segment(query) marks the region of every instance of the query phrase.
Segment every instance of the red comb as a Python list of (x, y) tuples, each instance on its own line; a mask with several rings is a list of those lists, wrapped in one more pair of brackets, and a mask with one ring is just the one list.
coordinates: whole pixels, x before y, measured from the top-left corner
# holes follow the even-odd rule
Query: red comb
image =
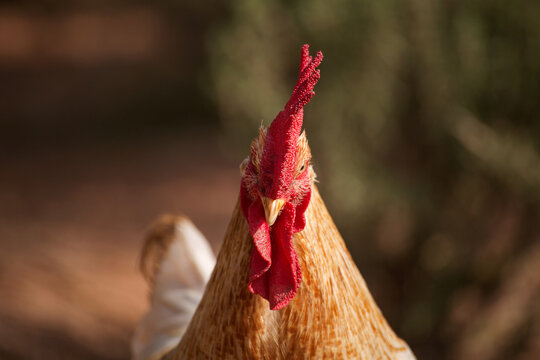
[(299, 76), (296, 85), (290, 98), (285, 107), (285, 111), (289, 112), (289, 114), (294, 114), (304, 107), (310, 100), (315, 93), (313, 90), (320, 77), (320, 70), (316, 69), (322, 61), (323, 57), (322, 52), (318, 51), (314, 59), (309, 54), (309, 45), (306, 44), (302, 46)]
[(301, 131), (303, 120), (303, 108), (311, 99), (315, 93), (313, 90), (320, 77), (320, 72), (317, 68), (320, 64), (323, 58), (323, 54), (319, 51), (314, 58), (309, 55), (309, 45), (305, 44), (302, 48), (300, 63), (299, 76), (292, 94), (283, 111), (279, 113), (272, 123), (267, 134), (267, 142), (262, 161), (262, 167), (268, 170), (269, 177), (264, 182), (272, 186), (267, 186), (268, 192), (266, 196), (275, 199), (279, 198), (283, 189), (283, 185), (289, 182), (292, 171), (296, 150), (297, 142)]

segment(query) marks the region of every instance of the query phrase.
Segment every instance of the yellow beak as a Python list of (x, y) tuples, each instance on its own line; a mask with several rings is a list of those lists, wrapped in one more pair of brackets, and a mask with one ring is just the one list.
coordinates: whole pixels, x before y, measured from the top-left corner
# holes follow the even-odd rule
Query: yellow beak
[(278, 216), (286, 201), (282, 199), (276, 199), (276, 200), (261, 196), (262, 204), (264, 209), (266, 221), (269, 226), (272, 226), (275, 222)]

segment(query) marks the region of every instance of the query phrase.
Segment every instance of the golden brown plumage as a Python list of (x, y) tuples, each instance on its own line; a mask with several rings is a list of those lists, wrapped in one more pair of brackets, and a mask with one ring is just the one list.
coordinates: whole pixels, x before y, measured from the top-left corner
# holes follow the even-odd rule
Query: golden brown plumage
[(295, 298), (283, 310), (271, 311), (264, 299), (249, 292), (246, 285), (248, 280), (250, 255), (253, 242), (246, 223), (237, 204), (234, 211), (214, 270), (200, 304), (178, 347), (172, 352), (171, 359), (379, 359), (415, 359), (406, 343), (397, 337), (385, 320), (370, 294), (362, 277), (354, 263), (317, 190), (313, 184), (313, 195), (306, 214), (306, 228), (293, 237), (303, 274), (303, 281)]
[[(249, 157), (241, 165), (242, 180), (239, 200), (234, 211), (212, 274), (196, 310), (187, 325), (188, 313), (171, 328), (175, 337), (168, 337), (164, 340), (168, 345), (179, 340), (178, 346), (168, 353), (166, 359), (414, 359), (414, 355), (403, 341), (396, 336), (382, 315), (352, 259), (314, 184), (315, 174), (311, 165), (311, 154), (305, 133), (301, 133), (304, 106), (314, 94), (313, 89), (319, 78), (317, 67), (323, 59), (320, 52), (312, 59), (306, 44), (302, 49), (299, 79), (290, 100), (267, 130), (263, 126), (252, 143)], [(201, 254), (175, 255), (170, 250), (177, 243), (155, 237), (155, 244), (147, 244), (146, 249), (158, 249), (156, 259), (164, 259), (155, 271), (161, 278), (172, 279), (183, 276), (167, 270), (183, 268), (194, 273), (197, 268), (185, 265)], [(195, 232), (185, 231), (179, 244), (190, 250), (192, 244), (201, 244), (200, 236), (191, 237)], [(140, 354), (147, 353), (158, 354), (160, 341), (149, 341), (151, 352), (135, 341)], [(158, 306), (163, 299), (154, 289), (153, 299)], [(189, 288), (180, 283), (180, 301)], [(149, 326), (142, 326), (142, 330), (153, 329), (152, 318), (147, 316)], [(210, 265), (214, 258), (201, 262)], [(171, 289), (162, 286), (164, 295)]]

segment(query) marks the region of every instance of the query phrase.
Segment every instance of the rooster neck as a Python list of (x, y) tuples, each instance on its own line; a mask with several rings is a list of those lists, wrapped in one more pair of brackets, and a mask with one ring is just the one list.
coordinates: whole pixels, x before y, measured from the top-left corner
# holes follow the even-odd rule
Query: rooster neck
[[(197, 310), (173, 357), (177, 359), (198, 358), (220, 359), (269, 358), (276, 359), (297, 358), (395, 358), (398, 354), (410, 355), (407, 345), (396, 336), (384, 319), (367, 288), (324, 204), (314, 184), (312, 198), (306, 213), (306, 228), (294, 237), (296, 250), (302, 270), (302, 283), (294, 299), (283, 310), (271, 311), (266, 300), (249, 292), (247, 287), (252, 246), (252, 239), (238, 204), (235, 209), (213, 273)], [(406, 356), (402, 359), (414, 358)]]

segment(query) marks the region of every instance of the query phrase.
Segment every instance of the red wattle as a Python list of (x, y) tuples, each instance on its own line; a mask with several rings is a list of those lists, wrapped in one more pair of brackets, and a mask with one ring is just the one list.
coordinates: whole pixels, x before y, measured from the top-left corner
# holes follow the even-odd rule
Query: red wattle
[(279, 216), (273, 226), (269, 227), (265, 220), (264, 211), (260, 198), (252, 201), (242, 187), (241, 204), (244, 215), (248, 222), (249, 228), (254, 241), (250, 265), (250, 273), (248, 287), (251, 292), (261, 296), (268, 301), (271, 310), (278, 310), (286, 306), (296, 294), (302, 279), (301, 270), (296, 252), (294, 247), (293, 238), (294, 233), (301, 231), (305, 225), (304, 213), (309, 203), (310, 191), (296, 207), (289, 203), (285, 204)]

